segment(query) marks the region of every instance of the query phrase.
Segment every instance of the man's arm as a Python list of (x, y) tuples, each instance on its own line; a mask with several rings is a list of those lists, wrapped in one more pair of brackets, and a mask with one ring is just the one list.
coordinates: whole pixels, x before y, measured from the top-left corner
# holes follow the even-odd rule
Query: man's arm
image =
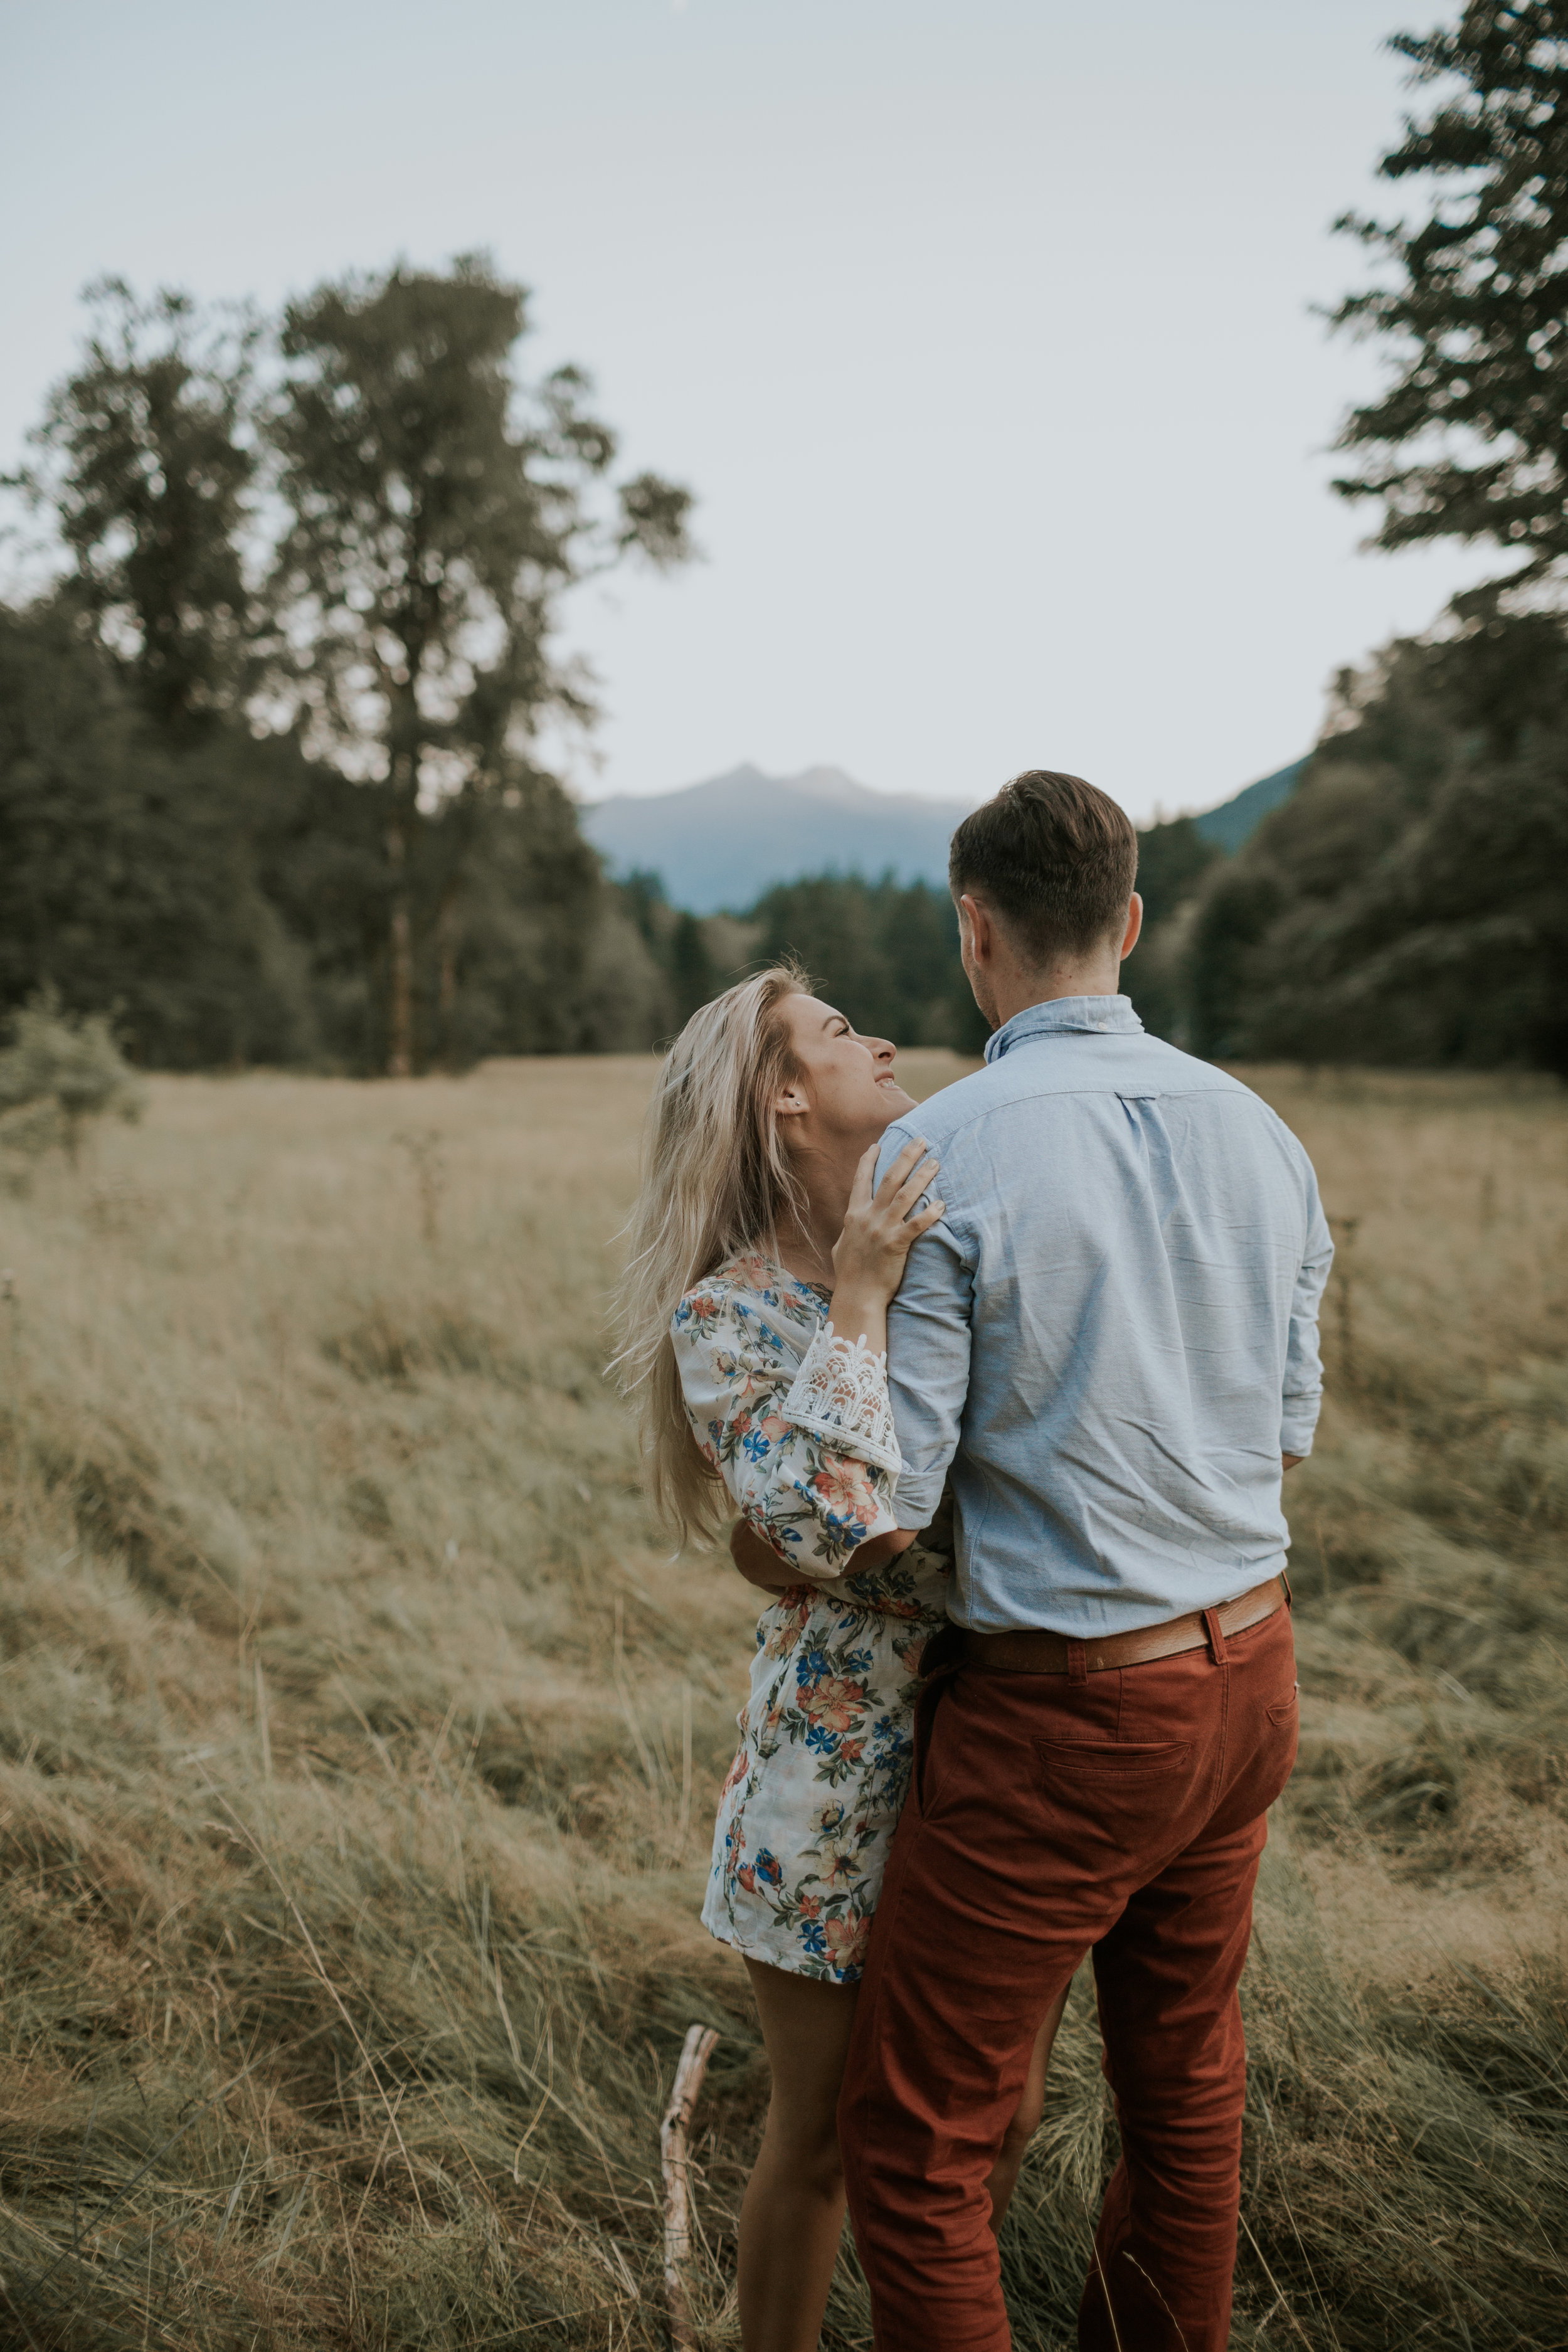
[(1319, 1309), (1334, 1255), (1331, 1233), (1319, 1199), (1315, 1179), (1309, 1169), (1308, 1231), (1302, 1261), (1295, 1284), (1290, 1317), (1283, 1385), (1280, 1443), (1286, 1468), (1310, 1454), (1321, 1402), (1322, 1377), (1319, 1340)]
[[(889, 1395), (903, 1466), (892, 1498), (900, 1532), (912, 1537), (934, 1519), (959, 1438), (970, 1380), (973, 1271), (960, 1234), (946, 1216), (912, 1245), (901, 1285), (888, 1313), (888, 1376)], [(951, 1203), (959, 1194), (963, 1173), (951, 1147), (943, 1153), (942, 1191)], [(897, 1150), (891, 1132), (881, 1157), (889, 1160)]]

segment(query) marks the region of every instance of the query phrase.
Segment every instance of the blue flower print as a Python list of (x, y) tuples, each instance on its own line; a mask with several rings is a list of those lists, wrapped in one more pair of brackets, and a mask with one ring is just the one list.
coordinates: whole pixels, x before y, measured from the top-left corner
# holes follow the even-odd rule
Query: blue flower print
[(921, 1549), (877, 1570), (852, 1571), (852, 1554), (894, 1524), (894, 1475), (860, 1450), (887, 1412), (885, 1391), (863, 1428), (851, 1417), (828, 1436), (790, 1419), (790, 1391), (830, 1308), (828, 1295), (754, 1252), (738, 1257), (694, 1286), (671, 1319), (672, 1339), (690, 1428), (734, 1507), (785, 1565), (791, 1592), (762, 1612), (735, 1761), (721, 1798), (704, 1920), (712, 1934), (756, 1959), (826, 1982), (856, 1982), (908, 1778), (909, 1719), (918, 1685), (908, 1664), (945, 1618), (946, 1561)]

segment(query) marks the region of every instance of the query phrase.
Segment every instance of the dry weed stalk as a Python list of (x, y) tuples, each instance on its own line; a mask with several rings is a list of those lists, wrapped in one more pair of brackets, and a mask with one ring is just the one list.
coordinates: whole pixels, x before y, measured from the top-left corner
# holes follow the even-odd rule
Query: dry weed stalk
[(664, 2218), (664, 2275), (671, 2338), (677, 2352), (694, 2352), (698, 2340), (691, 2320), (687, 2270), (691, 2252), (689, 2133), (709, 2063), (719, 2038), (717, 2032), (696, 2022), (688, 2029), (668, 2103), (660, 2125), (660, 2152), (665, 2197)]

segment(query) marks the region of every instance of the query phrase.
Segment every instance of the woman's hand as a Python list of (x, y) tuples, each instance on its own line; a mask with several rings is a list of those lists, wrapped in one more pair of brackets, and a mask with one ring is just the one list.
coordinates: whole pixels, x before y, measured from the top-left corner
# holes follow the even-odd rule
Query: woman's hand
[(880, 1144), (870, 1146), (858, 1167), (843, 1228), (833, 1252), (835, 1276), (832, 1312), (835, 1333), (851, 1340), (861, 1337), (876, 1353), (886, 1349), (886, 1308), (900, 1285), (912, 1243), (942, 1217), (946, 1204), (939, 1200), (917, 1213), (915, 1205), (936, 1174), (940, 1163), (929, 1158), (923, 1139), (905, 1145), (875, 1191), (871, 1188)]

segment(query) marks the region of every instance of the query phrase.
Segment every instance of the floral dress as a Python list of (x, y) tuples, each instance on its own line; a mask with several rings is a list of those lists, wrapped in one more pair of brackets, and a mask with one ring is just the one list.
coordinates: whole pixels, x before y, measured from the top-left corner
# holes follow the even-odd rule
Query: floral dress
[(716, 1937), (773, 1967), (833, 1982), (856, 1982), (910, 1765), (910, 1723), (922, 1650), (945, 1619), (951, 1551), (934, 1529), (887, 1566), (846, 1577), (845, 1565), (855, 1548), (897, 1525), (889, 1505), (900, 1464), (887, 1392), (885, 1359), (833, 1333), (825, 1289), (800, 1282), (763, 1257), (746, 1257), (728, 1265), (682, 1299), (671, 1326), (688, 1413), (699, 1446), (723, 1476), (742, 1515), (801, 1578), (762, 1614), (738, 1751), (721, 1798), (703, 1922)]

